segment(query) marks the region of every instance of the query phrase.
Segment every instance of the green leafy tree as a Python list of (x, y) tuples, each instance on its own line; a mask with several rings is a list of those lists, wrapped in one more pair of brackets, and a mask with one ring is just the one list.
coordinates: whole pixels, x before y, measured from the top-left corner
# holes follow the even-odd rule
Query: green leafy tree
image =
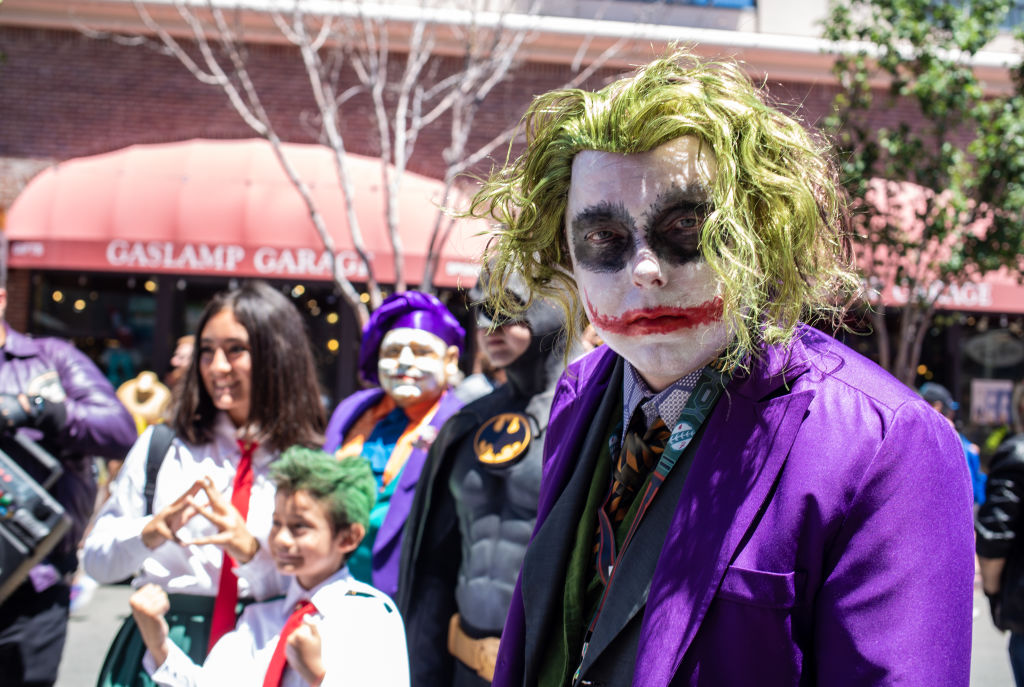
[[(840, 84), (829, 126), (842, 153), (842, 178), (854, 202), (854, 220), (859, 239), (859, 255), (873, 302), (866, 315), (878, 337), (880, 363), (908, 385), (914, 383), (923, 341), (939, 301), (949, 290), (1003, 267), (1020, 275), (1024, 245), (1024, 75), (1019, 61), (1005, 67), (1010, 88), (988, 93), (977, 71), (980, 53), (1000, 35), (1000, 27), (1016, 0), (971, 0), (964, 2), (933, 0), (841, 0), (833, 5), (825, 25), (825, 37), (835, 42), (835, 72)], [(882, 293), (899, 295), (898, 332), (890, 338)], [(1020, 47), (1021, 32), (1012, 38), (1015, 50)]]

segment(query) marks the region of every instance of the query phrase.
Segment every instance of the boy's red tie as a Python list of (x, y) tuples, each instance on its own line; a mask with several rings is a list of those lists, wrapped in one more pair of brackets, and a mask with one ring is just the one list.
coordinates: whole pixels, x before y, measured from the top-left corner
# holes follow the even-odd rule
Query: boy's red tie
[[(225, 550), (223, 554), (219, 585), (212, 615), (208, 651), (214, 646), (221, 636), (234, 629), (237, 620), (236, 613), (238, 594), (237, 578), (233, 570), (233, 560)], [(241, 451), (241, 455), (234, 479), (232, 490), (231, 503), (244, 520), (247, 516), (253, 479), (252, 458), (258, 442), (247, 442), (240, 439), (238, 445)]]
[(307, 600), (298, 602), (295, 609), (284, 624), (265, 676), (263, 687), (280, 687), (287, 662), (285, 651), (288, 637), (301, 624), (304, 617), (316, 611), (315, 607), (312, 602)]

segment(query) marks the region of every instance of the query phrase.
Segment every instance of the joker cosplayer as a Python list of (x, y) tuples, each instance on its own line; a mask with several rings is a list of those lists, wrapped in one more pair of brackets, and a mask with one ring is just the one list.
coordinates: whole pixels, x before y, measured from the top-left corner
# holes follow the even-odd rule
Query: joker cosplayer
[(399, 560), (404, 526), (430, 444), (445, 421), (463, 405), (448, 388), (458, 373), (458, 358), (464, 342), (464, 328), (437, 298), (413, 290), (387, 298), (372, 315), (364, 328), (358, 366), (363, 379), (380, 387), (357, 392), (340, 403), (330, 419), (326, 434), (325, 449), (340, 458), (362, 455), (369, 459), (378, 485), (378, 494), (365, 538), (347, 562), (354, 576), (393, 597), (397, 591)]
[(970, 481), (953, 429), (915, 394), (872, 363), (801, 321), (822, 314), (833, 321), (858, 280), (852, 271), (844, 209), (828, 160), (800, 124), (768, 106), (735, 64), (707, 64), (681, 51), (597, 92), (557, 91), (539, 97), (526, 115), (527, 148), (520, 158), (491, 178), (474, 201), (473, 212), (507, 226), (497, 237), (492, 296), (514, 317), (515, 306), (499, 288), (518, 272), (538, 295), (554, 297), (567, 285), (568, 336), (575, 339), (588, 319), (606, 343), (570, 368), (559, 383), (551, 412), (538, 516), (501, 641), (494, 685), (948, 685), (968, 684), (973, 582)]

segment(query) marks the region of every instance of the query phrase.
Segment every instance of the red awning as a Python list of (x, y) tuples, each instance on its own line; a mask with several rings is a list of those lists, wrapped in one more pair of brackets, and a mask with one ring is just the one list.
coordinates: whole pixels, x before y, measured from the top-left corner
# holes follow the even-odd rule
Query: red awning
[[(31, 181), (9, 209), (6, 225), (12, 267), (80, 271), (112, 271), (322, 280), (331, 279), (328, 258), (300, 196), (285, 175), (266, 140), (197, 140), (161, 145), (138, 145), (106, 154), (70, 160), (45, 170)], [(310, 189), (337, 247), (337, 255), (349, 279), (364, 281), (365, 271), (352, 247), (332, 152), (324, 146), (285, 144), (286, 154)], [(355, 207), (377, 279), (385, 284), (395, 280), (392, 250), (386, 233), (382, 169), (379, 159), (349, 154), (346, 159), (355, 194)], [(402, 176), (399, 205), (399, 232), (404, 245), (407, 282), (420, 283), (443, 186), (438, 180), (407, 172)], [(479, 222), (459, 221), (444, 246), (434, 283), (443, 286), (469, 286), (474, 282), (485, 237), (474, 235), (486, 228)]]
[[(933, 242), (924, 250), (903, 254), (883, 244), (860, 245), (858, 254), (861, 268), (870, 286), (885, 305), (901, 306), (924, 297), (935, 300), (937, 310), (998, 313), (1024, 313), (1024, 289), (1014, 269), (1007, 267), (982, 275), (964, 273), (962, 283), (946, 283), (938, 279), (929, 263), (949, 257), (949, 248)], [(892, 226), (902, 227), (910, 239), (910, 244), (920, 240), (923, 229), (918, 215), (926, 211), (926, 196), (932, 192), (912, 182), (894, 182), (875, 177), (871, 182), (867, 199)], [(914, 288), (896, 283), (900, 268), (913, 277)], [(980, 236), (988, 229), (987, 223), (982, 220), (964, 230)], [(961, 240), (951, 236), (946, 242)]]

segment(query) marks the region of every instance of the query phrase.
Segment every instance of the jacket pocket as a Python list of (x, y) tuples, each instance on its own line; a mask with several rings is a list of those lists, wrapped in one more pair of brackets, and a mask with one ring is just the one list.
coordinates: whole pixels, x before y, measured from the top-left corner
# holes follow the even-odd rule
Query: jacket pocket
[(736, 566), (728, 566), (716, 596), (721, 599), (767, 608), (792, 608), (796, 601), (796, 572), (780, 573), (741, 568)]

